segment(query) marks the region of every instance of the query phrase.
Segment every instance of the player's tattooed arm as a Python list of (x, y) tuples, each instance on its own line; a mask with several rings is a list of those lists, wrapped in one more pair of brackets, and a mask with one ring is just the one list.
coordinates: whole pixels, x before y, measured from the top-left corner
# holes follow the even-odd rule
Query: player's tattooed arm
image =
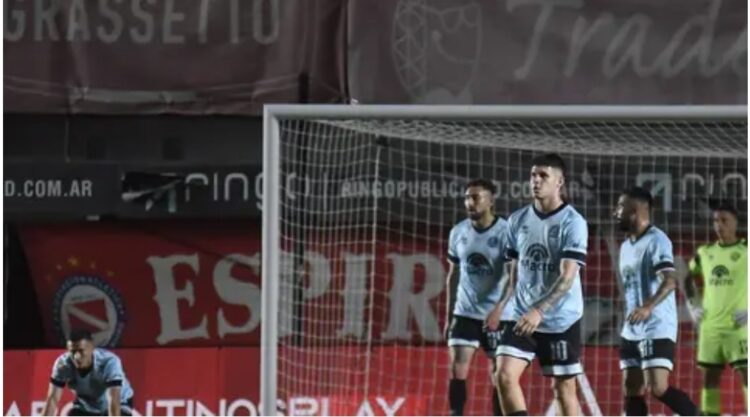
[(662, 270), (658, 274), (660, 277), (662, 282), (654, 295), (648, 299), (644, 301), (643, 305), (633, 310), (633, 312), (628, 316), (628, 321), (633, 324), (647, 320), (649, 318), (654, 307), (660, 303), (670, 295), (678, 286), (674, 270)]
[(655, 294), (644, 302), (644, 307), (653, 308), (669, 296), (678, 286), (677, 279), (675, 275), (675, 271), (670, 269), (661, 271), (658, 274), (662, 281)]
[(501, 294), (500, 300), (498, 304), (502, 307), (504, 307), (510, 299), (513, 294), (515, 287), (517, 272), (517, 265), (515, 259), (510, 262), (506, 263), (506, 269), (507, 279), (503, 281), (505, 284), (502, 289)]
[(543, 313), (555, 305), (557, 301), (569, 291), (575, 281), (576, 276), (580, 266), (576, 260), (562, 259), (560, 267), (560, 275), (551, 287), (549, 291), (533, 306)]

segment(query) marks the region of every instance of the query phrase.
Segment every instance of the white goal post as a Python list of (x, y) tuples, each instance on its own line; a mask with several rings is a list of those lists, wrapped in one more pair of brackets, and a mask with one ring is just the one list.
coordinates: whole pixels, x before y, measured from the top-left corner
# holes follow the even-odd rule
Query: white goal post
[[(431, 412), (425, 404), (445, 398), (441, 386), (446, 364), (432, 362), (446, 345), (434, 335), (435, 316), (442, 320), (442, 295), (420, 300), (417, 291), (444, 294), (432, 278), (443, 271), (426, 260), (438, 259), (428, 253), (445, 253), (446, 233), (462, 215), (462, 183), (474, 176), (490, 177), (501, 186), (496, 207), (504, 217), (527, 202), (523, 181), (531, 155), (546, 152), (561, 153), (575, 179), (569, 190), (573, 203), (597, 229), (602, 241), (601, 263), (589, 263), (597, 304), (589, 308), (613, 319), (613, 323), (588, 321), (583, 326), (599, 326), (607, 330), (584, 332), (591, 341), (591, 355), (601, 355), (588, 365), (599, 376), (614, 372), (607, 352), (617, 329), (616, 285), (607, 255), (616, 236), (605, 219), (612, 199), (627, 183), (649, 185), (659, 200), (657, 223), (662, 221), (682, 251), (711, 237), (705, 204), (716, 197), (746, 207), (746, 181), (747, 155), (747, 106), (718, 106), (502, 105), (498, 106), (364, 105), (266, 105), (264, 109), (262, 249), (261, 414), (275, 416), (278, 406), (292, 413), (292, 398), (305, 397), (294, 406), (331, 414), (355, 412), (382, 400), (383, 412), (397, 409)], [(395, 271), (409, 267), (415, 277), (396, 292)], [(396, 394), (414, 384), (412, 399)], [(420, 382), (396, 373), (419, 372)], [(421, 289), (401, 297), (412, 285)], [(686, 361), (684, 378), (692, 378)]]

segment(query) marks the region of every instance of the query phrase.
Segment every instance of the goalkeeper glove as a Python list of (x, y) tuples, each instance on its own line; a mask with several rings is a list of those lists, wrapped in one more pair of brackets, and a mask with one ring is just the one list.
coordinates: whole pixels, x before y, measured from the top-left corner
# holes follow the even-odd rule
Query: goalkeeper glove
[(748, 313), (746, 308), (742, 310), (738, 310), (734, 313), (734, 317), (735, 323), (737, 327), (742, 327), (747, 325), (748, 320), (747, 313)]

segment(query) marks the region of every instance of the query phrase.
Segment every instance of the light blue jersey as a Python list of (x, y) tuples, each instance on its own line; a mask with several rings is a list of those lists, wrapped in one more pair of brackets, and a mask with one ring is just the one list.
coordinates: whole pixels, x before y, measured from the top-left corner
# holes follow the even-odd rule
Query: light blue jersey
[[(513, 213), (509, 220), (509, 239), (507, 251), (508, 258), (517, 259), (517, 280), (516, 284), (514, 320), (517, 320), (528, 311), (547, 294), (560, 275), (560, 264), (563, 259), (571, 259), (584, 266), (587, 251), (588, 231), (586, 220), (571, 206), (566, 203), (551, 213), (539, 213), (532, 204)], [(583, 316), (583, 299), (579, 271), (571, 288), (550, 308), (545, 312), (543, 319), (536, 331), (546, 333), (562, 333)]]
[(51, 383), (59, 387), (67, 386), (76, 393), (76, 402), (87, 411), (104, 415), (108, 414), (107, 389), (112, 386), (121, 386), (121, 403), (123, 409), (130, 410), (126, 403), (133, 398), (133, 390), (126, 377), (119, 357), (113, 353), (103, 349), (95, 348), (93, 354), (93, 366), (85, 375), (81, 375), (74, 365), (71, 354), (67, 352), (59, 356), (53, 366)]
[[(662, 271), (674, 270), (674, 264), (672, 243), (666, 234), (655, 226), (651, 226), (639, 237), (635, 241), (628, 239), (621, 244), (619, 262), (620, 277), (624, 290), (625, 306), (625, 319), (629, 316), (635, 308), (642, 306), (643, 302), (655, 294), (661, 283), (658, 273)], [(676, 342), (677, 334), (677, 315), (675, 295), (674, 291), (653, 309), (648, 320), (633, 325), (625, 320), (621, 334), (623, 338), (633, 341), (652, 339), (667, 338)]]
[[(455, 304), (453, 314), (459, 316), (481, 320), (485, 320), (491, 311), (498, 303), (502, 294), (500, 283), (505, 274), (506, 259), (504, 255), (504, 248), (507, 244), (508, 226), (507, 221), (498, 216), (491, 226), (481, 230), (474, 227), (470, 219), (466, 219), (453, 227), (449, 236), (448, 259), (459, 267), (459, 279)], [(510, 320), (512, 313), (512, 303), (508, 302), (503, 312), (502, 320)]]

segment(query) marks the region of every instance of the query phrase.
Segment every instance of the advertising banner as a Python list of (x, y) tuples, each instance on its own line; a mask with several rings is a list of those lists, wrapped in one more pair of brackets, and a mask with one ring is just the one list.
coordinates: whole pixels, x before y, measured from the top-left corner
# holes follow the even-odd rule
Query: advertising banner
[[(409, 415), (446, 415), (448, 411), (447, 391), (450, 377), (447, 348), (442, 347), (386, 347), (374, 348), (369, 359), (372, 364), (368, 395), (363, 395), (363, 385), (355, 382), (354, 376), (361, 375), (364, 356), (351, 357), (351, 350), (346, 348), (329, 351), (326, 356), (341, 358), (334, 363), (279, 376), (280, 386), (295, 387), (295, 392), (280, 393), (279, 408), (287, 415), (312, 416), (325, 415), (392, 416)], [(194, 348), (118, 349), (126, 374), (134, 389), (134, 404), (137, 415), (191, 415), (202, 416), (225, 415), (259, 415), (260, 349), (251, 348)], [(4, 351), (4, 415), (39, 415), (43, 407), (52, 365), (60, 350)], [(583, 350), (584, 374), (578, 378), (579, 394), (583, 415), (622, 415), (621, 375), (617, 363), (617, 347), (587, 348)], [(555, 415), (550, 380), (542, 377), (538, 365), (534, 364), (523, 376), (522, 385), (531, 415)], [(492, 415), (487, 360), (481, 357), (474, 360), (468, 383), (467, 415)], [(694, 350), (678, 346), (673, 383), (690, 394), (695, 402), (699, 396), (700, 372), (692, 365)], [(746, 414), (739, 377), (730, 372), (722, 380), (722, 413), (730, 415)], [(654, 415), (672, 415), (659, 401), (649, 400), (649, 414)], [(74, 396), (67, 389), (60, 404), (61, 415), (65, 415)], [(329, 383), (321, 384), (307, 381), (311, 372)], [(309, 350), (308, 354), (318, 356), (320, 352)]]
[[(375, 2), (352, 2), (349, 11), (348, 82), (352, 97), (362, 103), (499, 104), (521, 103), (526, 104), (747, 104), (747, 1), (693, 0), (674, 2), (599, 0), (541, 0), (455, 1), (386, 0)], [(373, 30), (371, 22), (379, 22), (380, 30)]]
[[(46, 342), (51, 346), (62, 346), (66, 334), (73, 328), (89, 328), (99, 345), (119, 347), (194, 346), (258, 346), (260, 334), (261, 254), (260, 226), (254, 222), (160, 222), (137, 221), (124, 223), (89, 223), (58, 225), (26, 225), (19, 232), (28, 260), (45, 328)], [(374, 243), (371, 235), (363, 231), (310, 233), (302, 241), (284, 248), (281, 254), (280, 336), (286, 340), (314, 341), (321, 337), (335, 344), (367, 343), (371, 320), (372, 342), (377, 344), (402, 343), (437, 345), (444, 342), (442, 333), (445, 309), (446, 243), (448, 230), (426, 230), (422, 236), (410, 232), (390, 233), (383, 227)], [(619, 242), (592, 235), (582, 281), (586, 301), (582, 338), (589, 344), (617, 344), (623, 309), (611, 255), (619, 252)], [(687, 261), (703, 235), (673, 235), (679, 277), (685, 273)], [(683, 315), (683, 340), (692, 341), (693, 333), (688, 317)]]
[(264, 103), (281, 102), (341, 102), (344, 90), (344, 41), (345, 0), (325, 0), (293, 2), (277, 0), (242, 0), (88, 1), (83, 0), (37, 1), (9, 0), (3, 2), (5, 19), (4, 30), (4, 96), (5, 110), (16, 112), (128, 114), (260, 114)]

